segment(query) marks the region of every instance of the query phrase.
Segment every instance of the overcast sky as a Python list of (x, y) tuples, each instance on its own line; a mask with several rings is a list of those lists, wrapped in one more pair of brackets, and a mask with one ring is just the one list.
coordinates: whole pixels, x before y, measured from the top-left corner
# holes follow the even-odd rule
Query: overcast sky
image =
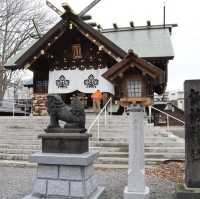
[[(168, 85), (167, 89), (172, 90), (183, 89), (184, 80), (189, 79), (200, 79), (200, 69), (199, 65), (200, 49), (200, 0), (165, 0), (166, 8), (166, 23), (177, 23), (178, 27), (174, 28), (171, 36), (174, 50), (175, 54), (175, 58), (169, 62)], [(164, 0), (102, 0), (88, 13), (92, 15), (94, 21), (101, 24), (103, 28), (107, 28), (112, 27), (113, 22), (115, 22), (120, 26), (129, 26), (129, 22), (132, 20), (134, 21), (136, 26), (145, 25), (147, 20), (151, 20), (152, 24), (163, 24), (163, 10)], [(78, 13), (93, 0), (66, 0), (75, 12)], [(59, 7), (64, 0), (50, 0), (56, 2)]]

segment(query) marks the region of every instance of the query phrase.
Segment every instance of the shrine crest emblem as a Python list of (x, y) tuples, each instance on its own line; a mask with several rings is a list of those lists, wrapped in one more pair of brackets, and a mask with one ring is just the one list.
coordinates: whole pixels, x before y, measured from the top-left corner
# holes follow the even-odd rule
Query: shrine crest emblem
[(84, 81), (84, 85), (88, 88), (96, 88), (98, 86), (99, 82), (99, 80), (97, 79), (95, 79), (94, 75), (90, 74), (92, 75), (88, 75), (90, 76), (85, 80)]
[(64, 75), (61, 75), (57, 81), (56, 79), (56, 86), (59, 88), (67, 88), (69, 86), (70, 82), (70, 81), (66, 79)]

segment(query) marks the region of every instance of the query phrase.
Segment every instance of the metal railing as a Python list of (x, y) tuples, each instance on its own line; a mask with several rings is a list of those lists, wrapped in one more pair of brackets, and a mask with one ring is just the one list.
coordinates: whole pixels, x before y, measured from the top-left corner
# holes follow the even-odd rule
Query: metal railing
[(9, 106), (3, 106), (7, 104), (7, 105), (11, 105), (10, 107), (12, 110), (12, 116), (14, 117), (16, 113), (16, 106), (19, 106), (24, 108), (23, 113), (24, 111), (24, 116), (25, 116), (29, 115), (27, 113), (28, 107), (27, 109), (28, 105), (26, 104), (25, 104), (17, 102), (15, 101), (17, 100), (14, 99), (10, 100), (0, 100), (0, 104), (3, 105), (1, 106), (6, 108)]
[(91, 130), (94, 126), (96, 123), (97, 121), (97, 139), (100, 140), (100, 118), (103, 113), (104, 115), (104, 125), (106, 128), (107, 124), (107, 112), (109, 104), (110, 106), (110, 113), (112, 116), (112, 98), (109, 98), (109, 99), (101, 110), (91, 124), (88, 128), (87, 133), (89, 134)]
[(167, 119), (167, 130), (169, 131), (170, 124), (169, 123), (169, 118), (171, 118), (183, 124), (184, 126), (185, 122), (167, 113), (156, 108), (152, 106), (151, 105), (151, 109), (153, 109), (165, 115), (166, 115)]

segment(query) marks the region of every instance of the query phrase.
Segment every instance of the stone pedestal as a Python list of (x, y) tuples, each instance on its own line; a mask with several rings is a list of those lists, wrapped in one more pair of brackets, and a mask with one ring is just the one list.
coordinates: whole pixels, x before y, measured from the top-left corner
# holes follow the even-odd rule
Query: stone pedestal
[(195, 199), (200, 198), (200, 80), (187, 80), (186, 82), (185, 80), (184, 91), (184, 95), (185, 101), (184, 99), (185, 111), (185, 154), (186, 158), (185, 163), (186, 166), (185, 171), (185, 184), (179, 185), (177, 185), (176, 191), (176, 195), (178, 199)]
[(38, 136), (42, 139), (42, 152), (33, 154), (32, 157), (32, 162), (36, 162), (38, 165), (36, 178), (34, 181), (33, 186), (32, 193), (23, 199), (43, 199), (41, 198), (52, 199), (100, 199), (104, 191), (104, 187), (98, 187), (97, 184), (96, 177), (94, 173), (93, 163), (97, 156), (97, 153), (92, 152), (88, 152), (88, 144), (89, 134), (83, 133), (86, 129), (71, 129), (59, 128), (55, 129), (49, 128), (51, 129), (45, 129), (46, 133)]
[[(39, 139), (40, 137), (42, 140), (42, 152), (47, 153), (62, 153), (75, 154), (79, 154), (83, 153), (88, 152), (88, 144), (89, 134), (83, 133), (72, 132), (73, 133), (68, 133), (64, 132), (66, 133), (47, 133), (39, 135)], [(67, 132), (71, 132), (72, 131), (67, 130)]]
[(35, 180), (33, 184), (33, 189), (31, 195), (25, 197), (24, 199), (37, 199), (41, 198), (54, 199), (100, 199), (104, 190), (103, 186), (98, 188), (96, 178), (94, 174), (93, 161), (96, 159), (97, 153), (91, 152), (86, 152), (88, 153), (79, 154), (41, 153), (37, 153), (32, 156), (32, 161), (38, 163), (37, 175)]
[(125, 188), (124, 193), (124, 199), (148, 199), (149, 197), (149, 188), (145, 186), (144, 165), (144, 107), (140, 105), (131, 105), (128, 107), (129, 115), (129, 122), (130, 120), (129, 127), (129, 158), (128, 179), (128, 186)]

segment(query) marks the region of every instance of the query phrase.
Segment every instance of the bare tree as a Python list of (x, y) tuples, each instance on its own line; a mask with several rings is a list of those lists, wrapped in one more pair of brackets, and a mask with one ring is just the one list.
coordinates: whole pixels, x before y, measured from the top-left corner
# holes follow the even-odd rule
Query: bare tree
[(14, 55), (19, 51), (26, 46), (31, 39), (31, 36), (35, 35), (37, 36), (38, 32), (36, 31), (34, 26), (33, 19), (37, 25), (41, 33), (45, 32), (49, 26), (52, 22), (51, 18), (53, 18), (49, 13), (47, 9), (45, 9), (43, 1), (31, 0), (0, 0), (0, 101), (3, 97), (7, 86), (11, 79), (14, 72), (10, 71), (6, 71), (4, 67), (5, 63)]

